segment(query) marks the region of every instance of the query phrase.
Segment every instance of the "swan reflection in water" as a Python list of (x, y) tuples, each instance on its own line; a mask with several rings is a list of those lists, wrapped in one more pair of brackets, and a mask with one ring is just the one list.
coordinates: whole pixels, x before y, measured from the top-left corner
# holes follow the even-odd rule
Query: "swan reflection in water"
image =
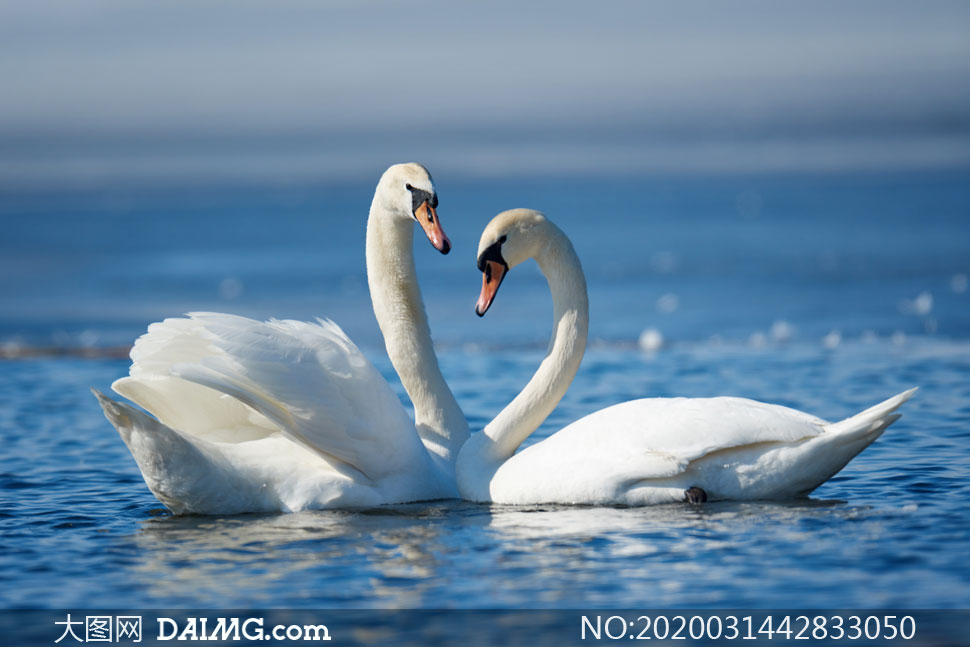
[[(398, 608), (475, 606), (497, 594), (505, 606), (573, 606), (615, 600), (618, 591), (641, 592), (648, 583), (653, 604), (715, 601), (722, 592), (706, 592), (695, 586), (713, 575), (755, 581), (761, 576), (756, 537), (770, 531), (774, 540), (794, 545), (812, 545), (812, 518), (829, 525), (833, 514), (849, 518), (868, 515), (868, 509), (839, 502), (807, 499), (794, 502), (721, 502), (699, 507), (686, 504), (662, 505), (644, 508), (486, 505), (453, 500), (350, 511), (311, 511), (281, 515), (246, 515), (230, 517), (163, 516), (145, 520), (131, 538), (139, 558), (132, 568), (154, 605), (183, 604), (189, 595), (195, 603), (224, 607), (293, 606)], [(501, 582), (501, 592), (487, 590)]]
[(756, 538), (770, 532), (773, 541), (799, 545), (813, 545), (811, 518), (830, 524), (833, 515), (852, 517), (866, 514), (866, 508), (851, 507), (838, 500), (803, 499), (783, 502), (716, 502), (701, 506), (670, 504), (646, 507), (492, 506), (489, 530), (493, 537), (502, 541), (508, 554), (520, 556), (517, 563), (506, 563), (507, 569), (532, 569), (530, 577), (545, 584), (534, 591), (535, 599), (547, 605), (614, 605), (618, 595), (628, 595), (639, 604), (656, 607), (725, 604), (723, 593), (703, 584), (713, 578), (733, 578), (739, 586), (750, 585), (750, 590), (758, 590), (764, 562)]
[[(435, 576), (447, 571), (448, 555), (462, 548), (454, 544), (449, 508), (460, 506), (456, 501), (383, 507), (356, 511), (311, 511), (279, 515), (245, 515), (229, 517), (164, 516), (145, 520), (131, 538), (140, 557), (134, 568), (149, 588), (148, 594), (160, 604), (185, 600), (188, 591), (194, 600), (211, 600), (216, 606), (249, 606), (312, 603), (319, 606), (330, 606), (402, 608), (419, 605), (427, 588), (436, 584)], [(463, 515), (462, 526), (474, 523), (475, 515)], [(485, 516), (477, 525), (488, 523)]]

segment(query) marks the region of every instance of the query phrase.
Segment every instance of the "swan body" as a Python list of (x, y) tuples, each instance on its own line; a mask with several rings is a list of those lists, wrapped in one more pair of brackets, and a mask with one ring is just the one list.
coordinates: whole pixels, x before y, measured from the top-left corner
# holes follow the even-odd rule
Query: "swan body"
[(478, 264), (484, 273), (482, 296), (475, 310), (483, 316), (509, 269), (529, 258), (535, 258), (550, 284), (555, 308), (553, 336), (547, 356), (525, 389), (480, 433), (473, 434), (459, 453), (456, 478), (463, 499), (510, 504), (538, 503), (644, 505), (683, 501), (687, 492), (701, 490), (708, 500), (781, 499), (806, 495), (839, 471), (900, 416), (893, 412), (914, 394), (914, 388), (836, 424), (789, 408), (735, 397), (642, 399), (615, 405), (589, 415), (518, 453), (514, 452), (558, 403), (575, 374), (585, 348), (588, 304), (581, 266), (566, 235), (536, 211), (512, 210), (496, 217), (482, 235)]
[(109, 421), (115, 426), (134, 457), (151, 492), (174, 513), (223, 514), (364, 506), (452, 497), (457, 494), (453, 467), (458, 448), (467, 437), (467, 424), (438, 367), (414, 271), (413, 232), (416, 219), (437, 249), (447, 254), (450, 246), (436, 215), (437, 197), (428, 171), (416, 163), (389, 167), (378, 184), (368, 221), (367, 240), (368, 275), (374, 307), (390, 356), (416, 409), (413, 423), (388, 383), (334, 322), (258, 321), (226, 314), (198, 313), (153, 324), (133, 346), (130, 375), (115, 382), (111, 388), (149, 411), (154, 417), (95, 392)]
[(683, 501), (688, 488), (701, 487), (709, 500), (781, 499), (804, 496), (829, 479), (900, 416), (890, 413), (913, 394), (910, 390), (836, 425), (793, 409), (740, 398), (659, 398), (630, 401), (592, 413), (511, 457), (495, 470), (488, 482), (488, 500), (506, 504), (561, 503), (606, 504), (634, 506)]

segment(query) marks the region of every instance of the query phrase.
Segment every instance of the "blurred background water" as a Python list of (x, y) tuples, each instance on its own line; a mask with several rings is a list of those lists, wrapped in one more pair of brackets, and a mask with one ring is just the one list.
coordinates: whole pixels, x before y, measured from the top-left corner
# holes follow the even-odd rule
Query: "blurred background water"
[[(968, 607), (970, 575), (965, 556), (970, 524), (970, 212), (970, 8), (960, 3), (815, 3), (810, 7), (752, 2), (724, 6), (615, 3), (595, 12), (578, 3), (461, 7), (440, 3), (290, 3), (285, 9), (238, 2), (232, 14), (193, 3), (162, 7), (107, 1), (86, 6), (47, 2), (0, 5), (0, 74), (6, 89), (0, 112), (0, 352), (0, 601), (4, 607), (130, 606), (541, 607)], [(592, 343), (573, 387), (533, 441), (594, 410), (637, 397), (739, 395), (791, 406), (836, 420), (917, 384), (922, 389), (888, 433), (806, 501), (621, 509), (533, 507), (522, 509), (444, 502), (358, 511), (177, 519), (163, 512), (89, 392), (126, 373), (126, 348), (154, 320), (195, 310), (337, 321), (396, 386), (369, 306), (363, 260), (364, 223), (375, 183), (386, 165), (408, 159), (429, 165), (454, 251), (443, 257), (417, 238), (415, 255), (443, 371), (476, 430), (521, 389), (540, 360), (550, 331), (551, 304), (543, 278), (532, 265), (515, 268), (485, 319), (471, 313), (481, 282), (474, 263), (479, 232), (496, 212), (519, 205), (543, 210), (571, 236), (589, 279)]]

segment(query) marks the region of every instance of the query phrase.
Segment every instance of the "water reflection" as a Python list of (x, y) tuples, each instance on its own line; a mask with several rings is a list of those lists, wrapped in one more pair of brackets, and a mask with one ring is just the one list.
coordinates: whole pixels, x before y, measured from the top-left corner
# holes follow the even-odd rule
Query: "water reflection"
[(544, 604), (552, 606), (566, 604), (606, 605), (625, 596), (651, 606), (725, 604), (724, 596), (703, 583), (712, 579), (733, 582), (735, 587), (756, 589), (762, 574), (752, 553), (752, 539), (768, 534), (776, 544), (798, 545), (811, 541), (810, 530), (804, 527), (805, 518), (850, 514), (841, 501), (809, 500), (786, 502), (715, 503), (702, 506), (674, 505), (633, 508), (538, 507), (528, 511), (512, 507), (493, 507), (489, 532), (507, 554), (521, 556), (520, 563), (505, 564), (509, 569), (528, 569), (535, 581), (543, 583), (532, 592)]
[(489, 528), (508, 538), (518, 538), (533, 541), (556, 541), (569, 538), (578, 539), (594, 537), (627, 536), (648, 537), (652, 535), (667, 537), (674, 533), (704, 529), (714, 530), (737, 526), (739, 522), (748, 525), (767, 522), (783, 524), (788, 520), (803, 518), (817, 510), (824, 510), (844, 505), (844, 500), (809, 499), (775, 502), (716, 502), (699, 506), (684, 504), (659, 505), (641, 508), (613, 507), (556, 506), (519, 507), (513, 506), (491, 506), (492, 516)]
[(447, 503), (389, 507), (363, 511), (316, 511), (277, 515), (249, 515), (221, 518), (187, 517), (164, 517), (146, 520), (131, 538), (142, 558), (133, 571), (147, 585), (151, 598), (181, 600), (188, 589), (222, 607), (225, 599), (240, 599), (240, 591), (248, 604), (278, 604), (280, 589), (288, 599), (318, 603), (361, 606), (408, 607), (420, 602), (424, 589), (442, 569), (438, 557), (452, 548), (444, 539)]
[(691, 583), (721, 570), (725, 577), (755, 579), (758, 575), (746, 572), (751, 562), (751, 537), (770, 532), (774, 541), (796, 545), (811, 541), (812, 531), (835, 515), (849, 518), (866, 512), (838, 500), (806, 500), (790, 502), (715, 503), (702, 506), (673, 505), (644, 508), (608, 508), (553, 506), (518, 507), (481, 505), (450, 501), (352, 511), (317, 511), (278, 515), (249, 515), (221, 518), (163, 516), (143, 521), (130, 539), (140, 557), (130, 570), (149, 598), (161, 605), (183, 600), (189, 590), (195, 599), (215, 607), (300, 605), (402, 608), (427, 605), (430, 600), (445, 606), (474, 606), (474, 600), (501, 599), (507, 604), (550, 606), (611, 599), (645, 585), (654, 591), (652, 603), (670, 604), (688, 594)]

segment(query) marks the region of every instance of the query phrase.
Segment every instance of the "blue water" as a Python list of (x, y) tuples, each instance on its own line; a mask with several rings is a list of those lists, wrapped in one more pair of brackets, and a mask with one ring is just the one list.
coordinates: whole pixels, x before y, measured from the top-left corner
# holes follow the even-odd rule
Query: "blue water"
[[(788, 405), (835, 420), (915, 385), (922, 388), (888, 432), (808, 500), (631, 509), (536, 506), (523, 509), (448, 501), (365, 510), (215, 518), (170, 516), (147, 490), (132, 459), (87, 389), (105, 389), (128, 369), (120, 353), (152, 320), (197, 309), (294, 318), (333, 317), (396, 385), (368, 306), (362, 236), (373, 183), (279, 188), (123, 188), (4, 194), (0, 203), (0, 354), (16, 358), (0, 362), (0, 607), (749, 607), (878, 607), (953, 608), (970, 606), (970, 331), (970, 181), (960, 173), (903, 176), (590, 179), (577, 177), (476, 181), (439, 174), (440, 213), (455, 250), (445, 258), (418, 239), (415, 253), (444, 372), (474, 427), (479, 428), (521, 388), (542, 357), (552, 312), (541, 275), (530, 266), (512, 270), (490, 314), (480, 320), (471, 312), (481, 282), (473, 261), (479, 232), (494, 212), (517, 205), (542, 208), (572, 237), (589, 279), (592, 343), (572, 389), (535, 438), (602, 407), (636, 397), (738, 395)], [(644, 328), (657, 328), (666, 342), (657, 352), (641, 351), (636, 342)]]

